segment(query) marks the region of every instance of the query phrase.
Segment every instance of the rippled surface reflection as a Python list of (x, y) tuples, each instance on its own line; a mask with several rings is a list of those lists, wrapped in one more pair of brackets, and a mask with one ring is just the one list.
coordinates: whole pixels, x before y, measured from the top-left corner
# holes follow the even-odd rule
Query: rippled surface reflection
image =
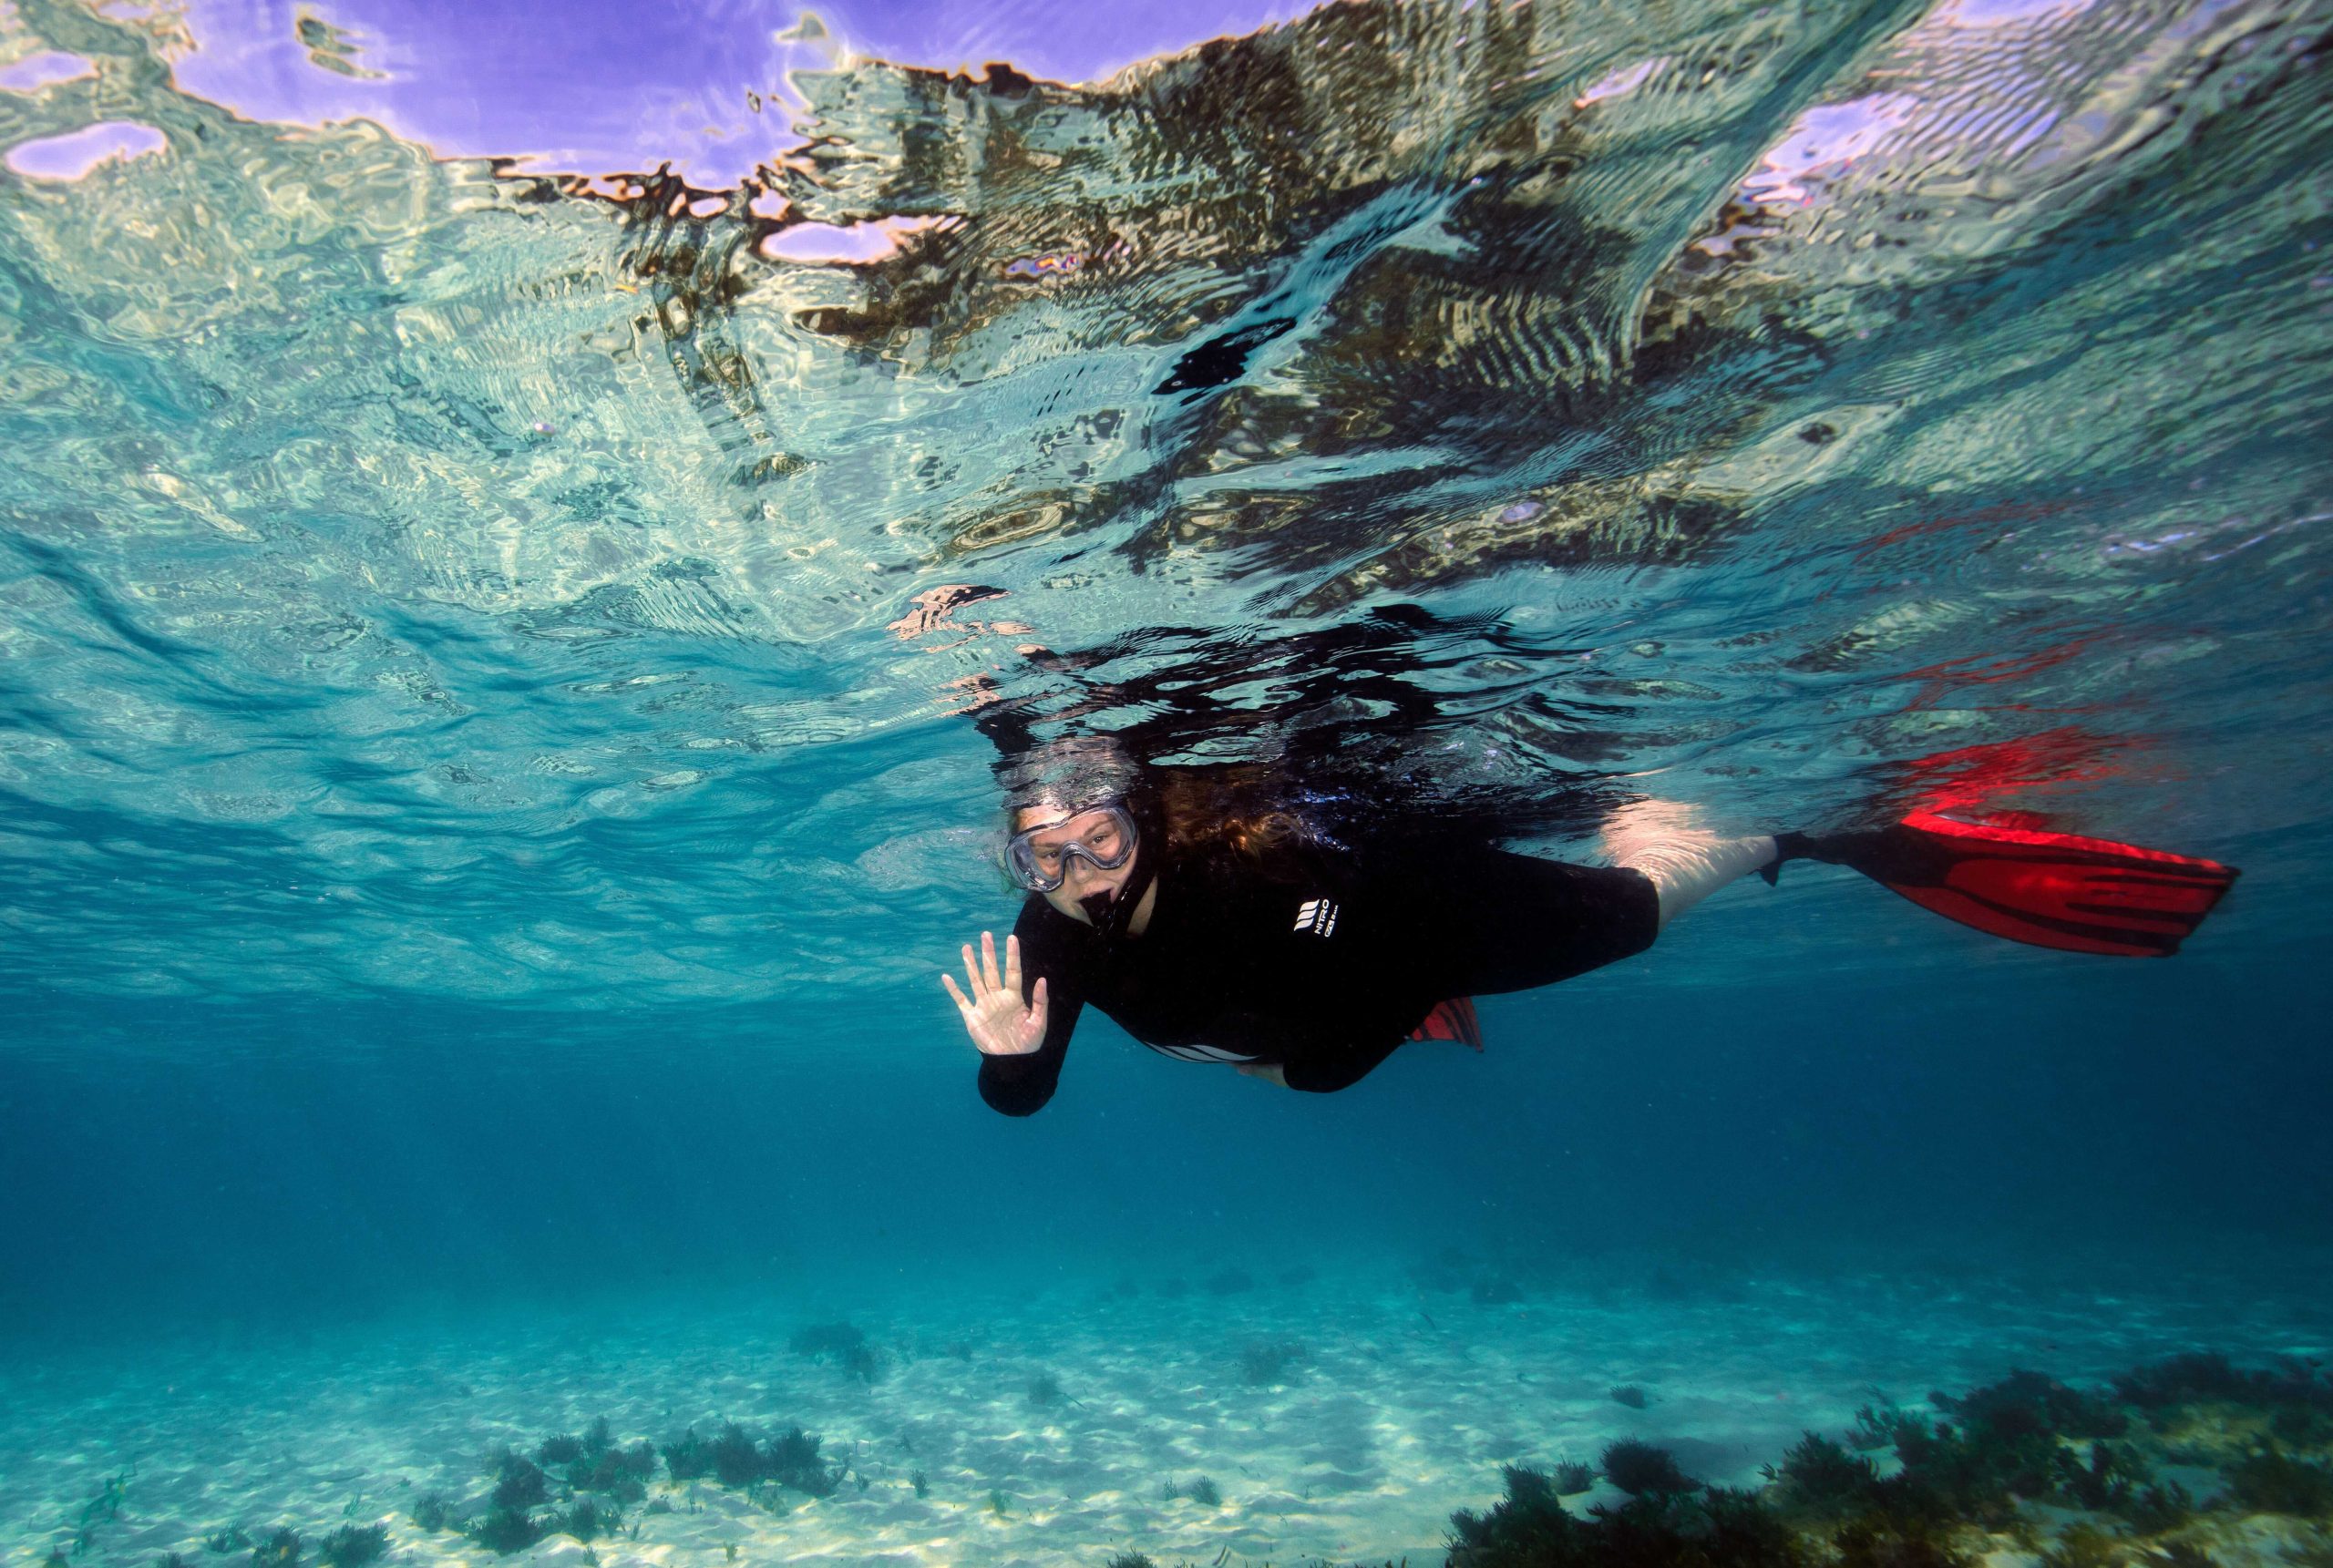
[[(2324, 53), (2333, 6), (2294, 0), (1340, 6), (1077, 87), (823, 56), (786, 88), (808, 107), (740, 187), (441, 158), (366, 124), (256, 124), (172, 86), (180, 25), (22, 0), (0, 23), (0, 866), (7, 984), (146, 991), (407, 989), (580, 1005), (766, 997), (808, 979), (897, 983), (986, 911), (987, 748), (961, 712), (1006, 703), (1038, 725), (1130, 728), (1160, 757), (1310, 759), (1334, 784), (1396, 774), (1424, 797), (1557, 833), (1636, 792), (1697, 801), (1724, 824), (1821, 825), (1886, 800), (1976, 801), (2205, 853), (2321, 827), (2328, 425)], [(1741, 962), (1851, 955), (1816, 925)]]

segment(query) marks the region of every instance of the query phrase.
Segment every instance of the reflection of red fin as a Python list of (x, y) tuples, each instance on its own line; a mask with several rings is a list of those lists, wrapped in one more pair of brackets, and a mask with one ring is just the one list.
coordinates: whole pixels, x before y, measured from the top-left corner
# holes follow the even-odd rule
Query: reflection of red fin
[(2217, 862), (2056, 832), (1970, 824), (1922, 812), (1906, 818), (1900, 830), (1918, 835), (1934, 860), (1917, 876), (1871, 874), (1905, 897), (1948, 918), (2009, 939), (2066, 950), (2122, 956), (2169, 956), (2194, 931), (2239, 875)]
[(2133, 740), (2062, 727), (2008, 741), (1986, 743), (1942, 751), (1896, 765), (1889, 796), (1903, 804), (1936, 811), (1969, 812), (1994, 822), (2005, 815), (1993, 802), (2020, 793), (2102, 779), (2117, 771), (2116, 757), (2133, 744)]
[(1407, 1038), (1411, 1040), (1450, 1040), (1466, 1045), (1478, 1051), (1485, 1049), (1476, 1011), (1471, 998), (1457, 998), (1437, 1003), (1422, 1022)]

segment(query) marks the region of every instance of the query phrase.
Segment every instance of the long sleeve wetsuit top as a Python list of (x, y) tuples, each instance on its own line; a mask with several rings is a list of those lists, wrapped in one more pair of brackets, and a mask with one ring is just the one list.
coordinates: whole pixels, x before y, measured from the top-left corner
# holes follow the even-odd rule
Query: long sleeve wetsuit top
[(1144, 934), (1111, 943), (1033, 894), (1017, 919), (1025, 1001), (1040, 976), (1047, 980), (1049, 1012), (1043, 1045), (1027, 1056), (985, 1055), (978, 1085), (985, 1102), (1005, 1114), (1030, 1115), (1053, 1096), (1077, 1019), (1091, 1003), (1150, 1048), (1187, 1061), (1280, 1065), (1290, 1088), (1327, 1092), (1354, 1084), (1400, 1046), (1439, 1000), (1542, 987), (1637, 953), (1651, 945), (1661, 920), (1655, 880), (1634, 868), (1579, 866), (1479, 847), (1418, 857), (1358, 856), (1313, 847), (1261, 860), (1228, 850), (1168, 851), (1158, 870), (1153, 916)]

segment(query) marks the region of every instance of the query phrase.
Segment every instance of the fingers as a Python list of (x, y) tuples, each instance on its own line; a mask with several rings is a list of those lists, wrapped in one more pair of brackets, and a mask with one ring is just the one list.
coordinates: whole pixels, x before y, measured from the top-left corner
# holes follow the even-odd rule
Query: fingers
[(952, 977), (942, 973), (942, 982), (958, 1009), (963, 1024), (975, 1048), (985, 1053), (989, 1050), (992, 1034), (988, 1023), (981, 1009), (973, 1005), (958, 988)]
[(979, 955), (969, 943), (961, 948), (967, 985), (961, 988), (953, 976), (942, 972), (941, 981), (978, 1048), (986, 1052), (1023, 1053), (1035, 1048), (1044, 1035), (1048, 1007), (1046, 978), (1038, 976), (1024, 1007), (1021, 989), (1024, 979), (1017, 936), (1007, 936), (1004, 967), (1000, 973), (992, 933), (982, 932)]

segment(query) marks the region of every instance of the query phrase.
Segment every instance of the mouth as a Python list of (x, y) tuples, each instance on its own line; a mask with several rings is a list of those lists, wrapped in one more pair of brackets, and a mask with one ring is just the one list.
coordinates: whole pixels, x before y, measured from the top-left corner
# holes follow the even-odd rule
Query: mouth
[(1078, 899), (1078, 903), (1088, 917), (1089, 922), (1098, 927), (1109, 912), (1115, 899), (1114, 892), (1105, 890), (1087, 895)]

